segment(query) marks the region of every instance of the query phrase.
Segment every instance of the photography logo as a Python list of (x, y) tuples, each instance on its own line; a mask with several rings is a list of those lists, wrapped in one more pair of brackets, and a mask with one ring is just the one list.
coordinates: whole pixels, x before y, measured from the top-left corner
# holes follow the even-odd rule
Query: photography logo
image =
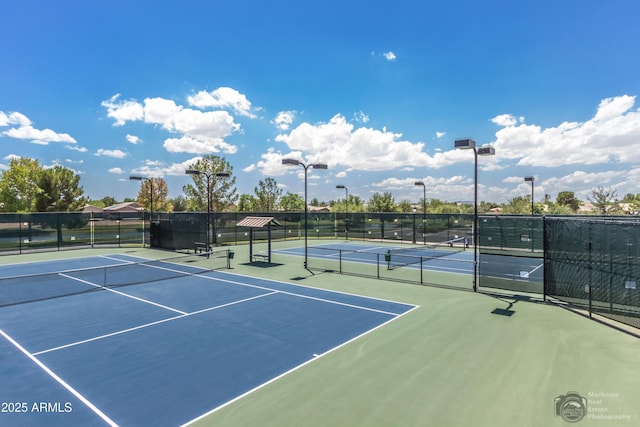
[(555, 416), (561, 416), (566, 421), (572, 423), (579, 422), (587, 414), (587, 399), (576, 392), (571, 391), (559, 396), (554, 399), (555, 407)]

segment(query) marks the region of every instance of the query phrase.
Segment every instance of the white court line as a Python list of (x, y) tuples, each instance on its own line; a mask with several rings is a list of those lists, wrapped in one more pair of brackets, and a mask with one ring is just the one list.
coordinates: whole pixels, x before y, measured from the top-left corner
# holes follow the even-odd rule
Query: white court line
[(83, 340), (68, 344), (45, 350), (33, 353), (34, 356), (55, 351), (62, 349), (71, 347), (86, 343), (95, 341), (122, 334), (149, 327), (175, 320), (218, 309), (260, 298), (279, 293), (275, 291), (274, 292), (263, 294), (240, 300), (204, 309), (189, 313), (185, 313), (181, 315), (172, 317), (149, 323), (126, 329), (103, 335)]
[(530, 274), (543, 267), (544, 264), (541, 264), (539, 265), (535, 268), (528, 273)]
[[(397, 316), (398, 313), (389, 312), (368, 307), (345, 303), (317, 297), (314, 297), (302, 294), (297, 294), (297, 293), (279, 290), (262, 286), (256, 285), (225, 279), (207, 276), (199, 276), (207, 279), (225, 282), (237, 285), (272, 291), (283, 294), (292, 296), (314, 300), (331, 304), (339, 305), (358, 309), (380, 313), (390, 315)], [(294, 285), (288, 284), (292, 286), (300, 286), (298, 285)], [(326, 291), (330, 293), (334, 291)]]
[(45, 372), (88, 407), (90, 409), (104, 421), (111, 426), (117, 427), (117, 424), (76, 390), (51, 370), (43, 363), (33, 355), (31, 354), (2, 330), (0, 328), (0, 334), (38, 366)]
[(263, 383), (244, 393), (201, 415), (200, 416), (185, 423), (180, 427), (185, 427), (197, 422), (218, 411), (223, 408), (228, 406), (235, 402), (260, 389), (301, 368), (327, 355), (376, 330), (385, 326), (389, 323), (409, 313), (420, 306), (414, 306), (413, 308), (401, 314), (399, 314), (374, 328), (368, 330), (359, 335), (332, 348), (321, 354), (313, 354), (311, 358), (305, 362)]
[[(210, 280), (225, 282), (242, 286), (280, 293), (303, 298), (313, 299), (324, 302), (340, 305), (348, 306), (354, 308), (377, 312), (385, 314), (398, 315), (398, 313), (388, 312), (367, 307), (343, 303), (331, 300), (314, 297), (309, 296), (292, 292), (278, 290), (273, 288), (225, 279), (218, 277), (207, 276), (203, 274), (194, 274), (194, 276)], [(269, 279), (258, 278), (260, 280), (282, 284), (289, 286), (328, 292), (343, 295), (347, 295), (365, 299), (370, 299), (378, 301), (383, 301), (410, 306), (417, 307), (411, 304), (403, 303), (377, 298), (368, 297), (356, 294), (318, 288)], [(176, 270), (166, 267), (147, 265), (150, 267), (164, 269), (171, 271), (176, 271), (181, 272), (180, 270)], [(241, 275), (224, 271), (223, 275), (231, 275), (245, 278), (250, 276)], [(148, 260), (153, 259), (139, 257), (139, 259)], [(145, 265), (143, 262), (141, 265)]]
[(101, 289), (109, 291), (125, 297), (129, 298), (145, 303), (152, 305), (175, 312), (181, 314), (187, 314), (186, 312), (176, 309), (148, 300), (131, 295), (116, 290), (108, 287), (101, 286), (97, 284), (78, 278), (62, 273), (60, 273), (61, 276), (86, 284), (93, 286), (97, 289)]

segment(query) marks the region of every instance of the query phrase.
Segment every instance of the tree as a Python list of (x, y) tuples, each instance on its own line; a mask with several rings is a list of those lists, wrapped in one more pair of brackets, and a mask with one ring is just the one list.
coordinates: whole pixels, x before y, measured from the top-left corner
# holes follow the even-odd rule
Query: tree
[[(364, 202), (359, 196), (355, 195), (349, 194), (347, 208), (349, 213), (362, 212), (366, 211)], [(343, 198), (329, 202), (332, 211), (344, 211), (345, 207), (345, 199)]]
[(597, 209), (600, 214), (605, 215), (615, 208), (613, 205), (617, 196), (617, 190), (614, 188), (609, 188), (605, 189), (602, 185), (591, 189), (591, 196), (587, 198), (592, 202)]
[(413, 211), (413, 206), (410, 201), (406, 200), (402, 200), (398, 206), (398, 207), (402, 213), (403, 212), (407, 213)]
[(169, 202), (172, 208), (172, 211), (177, 212), (182, 212), (187, 210), (187, 201), (185, 197), (181, 195), (169, 200)]
[(260, 180), (257, 187), (254, 190), (257, 210), (265, 212), (270, 212), (276, 209), (282, 195), (282, 189), (278, 187), (276, 180), (268, 176), (264, 181)]
[(499, 207), (501, 207), (497, 204), (492, 202), (480, 201), (478, 205), (478, 212), (481, 213), (485, 213), (489, 212), (493, 209)]
[(510, 214), (531, 214), (531, 200), (530, 196), (522, 197), (524, 196), (518, 196), (508, 200), (506, 204), (503, 205), (503, 213)]
[(580, 200), (575, 197), (574, 192), (570, 191), (564, 191), (560, 192), (559, 191), (556, 201), (557, 204), (569, 207), (573, 213), (577, 212), (581, 204)]
[(557, 203), (550, 203), (548, 206), (548, 214), (555, 215), (570, 215), (574, 213), (575, 213), (571, 207), (570, 206)]
[(35, 205), (36, 197), (40, 190), (38, 183), (39, 176), (43, 169), (37, 160), (23, 157), (19, 158), (12, 158), (9, 163), (9, 168), (3, 172), (0, 178), (0, 202), (4, 211), (9, 212), (31, 212), (35, 210)]
[[(455, 203), (449, 202), (445, 202), (438, 199), (431, 199), (431, 200), (428, 206), (428, 211), (434, 213), (463, 213), (464, 210), (468, 210), (466, 205)], [(470, 205), (471, 212), (473, 212), (473, 205)], [(480, 205), (482, 206), (482, 201)]]
[(101, 199), (102, 205), (102, 207), (108, 207), (116, 204), (117, 202), (117, 201), (114, 197), (108, 196), (106, 196)]
[(55, 166), (52, 168), (42, 170), (37, 175), (39, 191), (37, 192), (35, 200), (35, 207), (38, 212), (54, 212), (75, 211), (79, 210), (86, 204), (86, 200), (83, 189), (79, 184), (80, 176), (71, 170), (61, 166)]
[(318, 199), (314, 197), (309, 203), (310, 206), (318, 207), (321, 206), (327, 206), (326, 202), (324, 201), (319, 201)]
[(390, 192), (386, 192), (381, 195), (381, 194), (377, 192), (372, 195), (369, 201), (368, 206), (368, 210), (371, 212), (395, 212), (395, 203), (392, 195)]
[(293, 193), (288, 192), (283, 196), (281, 197), (280, 202), (280, 207), (285, 211), (290, 211), (288, 212), (297, 211), (304, 211), (304, 199), (300, 195)]
[[(210, 182), (210, 210), (214, 212), (223, 210), (237, 201), (238, 197), (235, 185), (236, 178), (232, 175), (233, 168), (224, 158), (212, 155), (206, 155), (201, 159), (194, 163), (189, 165), (187, 169), (194, 169), (202, 172), (204, 174), (196, 175), (192, 175), (193, 184), (184, 185), (183, 190), (186, 196), (189, 210), (207, 211), (207, 178), (204, 173), (211, 175)], [(228, 173), (230, 177), (219, 177), (213, 176), (217, 173)]]
[[(146, 210), (151, 211), (151, 207), (155, 212), (165, 212), (173, 210), (171, 204), (167, 197), (168, 197), (168, 187), (166, 181), (162, 178), (149, 178), (141, 181), (140, 189), (137, 198), (137, 203)], [(151, 202), (153, 202), (153, 206), (151, 206)]]
[(251, 212), (256, 211), (257, 201), (255, 197), (249, 194), (241, 194), (238, 201), (237, 210), (243, 212)]

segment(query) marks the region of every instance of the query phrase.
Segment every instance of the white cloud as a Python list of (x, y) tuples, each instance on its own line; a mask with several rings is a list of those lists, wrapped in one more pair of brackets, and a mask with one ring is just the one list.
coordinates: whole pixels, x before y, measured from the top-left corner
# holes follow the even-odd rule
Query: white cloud
[(496, 116), (492, 121), (504, 127), (496, 133), (496, 139), (493, 144), (496, 150), (496, 155), (503, 159), (515, 159), (520, 166), (540, 166), (553, 167), (574, 164), (590, 165), (620, 162), (627, 163), (640, 163), (640, 110), (632, 110), (636, 97), (626, 95), (618, 97), (602, 100), (594, 117), (584, 122), (563, 122), (557, 126), (544, 129), (540, 126), (525, 124), (523, 118), (517, 120), (511, 115)]
[(446, 134), (446, 132), (436, 132), (436, 137), (439, 139), (445, 136)]
[[(157, 97), (145, 99), (143, 105), (134, 101), (116, 103), (118, 94), (102, 104), (108, 109), (108, 116), (116, 119), (115, 126), (123, 125), (127, 121), (141, 120), (147, 123), (159, 125), (169, 132), (179, 134), (180, 137), (166, 139), (164, 147), (171, 152), (181, 152), (203, 154), (218, 152), (233, 153), (237, 152), (237, 147), (226, 142), (224, 138), (239, 130), (241, 125), (235, 123), (232, 116), (227, 111), (211, 111), (205, 112), (188, 108), (178, 105), (172, 100)], [(137, 104), (134, 108), (133, 103)]]
[(0, 110), (0, 127), (16, 125), (18, 127), (12, 127), (7, 130), (2, 132), (2, 134), (16, 139), (31, 140), (32, 143), (40, 145), (47, 145), (52, 142), (63, 142), (75, 144), (77, 141), (67, 133), (59, 133), (47, 128), (43, 130), (37, 129), (33, 127), (31, 121), (24, 115), (18, 112), (14, 112), (7, 114)]
[(205, 154), (216, 153), (223, 151), (226, 153), (234, 153), (238, 150), (236, 146), (226, 143), (223, 139), (217, 138), (210, 138), (202, 137), (198, 139), (187, 136), (184, 136), (180, 138), (167, 138), (162, 146), (169, 152), (179, 152), (197, 154)]
[[(280, 152), (276, 152), (273, 148), (269, 148), (267, 152), (261, 155), (262, 160), (261, 160), (255, 164), (252, 164), (246, 167), (245, 170), (255, 170), (256, 168), (261, 170), (262, 174), (270, 176), (279, 176), (283, 175), (289, 171), (289, 167), (282, 165), (282, 160), (283, 156)], [(299, 152), (292, 153), (289, 153), (286, 157), (301, 159), (303, 155)]]
[(68, 145), (64, 148), (71, 150), (81, 152), (86, 152), (88, 151), (86, 147)]
[(640, 187), (637, 181), (633, 182), (628, 182), (633, 173), (628, 170), (615, 170), (596, 172), (588, 172), (579, 170), (560, 177), (553, 177), (542, 180), (540, 183), (536, 183), (535, 191), (538, 191), (542, 194), (547, 193), (552, 194), (556, 194), (562, 191), (574, 191), (579, 198), (586, 200), (588, 195), (590, 195), (590, 190), (598, 186), (611, 187), (617, 188), (623, 186), (637, 191)]
[(15, 159), (19, 159), (21, 157), (15, 154), (8, 154), (7, 156), (3, 157), (3, 160), (8, 161)]
[(133, 121), (142, 120), (144, 115), (142, 104), (132, 100), (128, 101), (116, 102), (120, 96), (120, 94), (116, 94), (108, 100), (101, 103), (102, 106), (106, 108), (108, 117), (115, 119), (114, 126), (123, 126), (128, 121)]
[(114, 174), (123, 174), (124, 172), (123, 168), (115, 167), (113, 168), (108, 169), (108, 172)]
[(294, 120), (297, 113), (296, 111), (280, 111), (272, 121), (273, 125), (274, 123), (278, 129), (284, 131), (289, 129)]
[(383, 53), (383, 57), (384, 56), (386, 60), (390, 61), (394, 61), (396, 58), (396, 56), (394, 52), (391, 51)]
[(140, 138), (137, 136), (136, 136), (128, 134), (126, 135), (126, 139), (129, 143), (134, 144), (134, 145), (142, 142)]
[(500, 126), (513, 126), (518, 123), (517, 122), (516, 118), (513, 116), (509, 114), (503, 114), (495, 117), (491, 119), (492, 122)]
[(126, 157), (126, 153), (120, 150), (118, 150), (98, 149), (95, 154), (97, 156), (103, 156), (117, 158), (122, 158)]
[[(443, 153), (437, 153), (431, 156), (424, 152), (424, 143), (420, 142), (415, 143), (401, 139), (402, 134), (389, 132), (384, 128), (380, 130), (362, 127), (355, 129), (353, 125), (347, 122), (343, 116), (338, 114), (326, 123), (315, 124), (303, 123), (294, 129), (287, 135), (277, 135), (276, 141), (285, 143), (292, 152), (285, 156), (292, 157), (295, 152), (302, 158), (301, 153), (307, 153), (306, 160), (310, 162), (327, 162), (331, 168), (341, 166), (361, 170), (389, 170), (405, 167), (428, 167), (437, 168), (469, 157), (455, 151)], [(258, 163), (258, 167), (266, 167), (269, 171), (273, 171), (269, 161)], [(273, 151), (268, 157), (274, 157)], [(263, 169), (264, 174), (269, 174)]]
[[(511, 176), (504, 179), (503, 178), (503, 182), (508, 183), (517, 183), (519, 184), (524, 182), (524, 176)], [(530, 182), (525, 185), (530, 186)]]
[(31, 121), (24, 115), (18, 112), (12, 112), (8, 114), (0, 110), (0, 127), (12, 125), (27, 126), (31, 125)]
[(185, 176), (185, 170), (202, 158), (200, 157), (195, 157), (180, 163), (167, 164), (160, 161), (150, 160), (146, 160), (143, 165), (132, 170), (132, 173), (150, 177), (162, 177), (166, 175), (179, 176)]
[(359, 111), (355, 113), (354, 114), (354, 120), (356, 123), (360, 123), (365, 124), (370, 120), (369, 116), (364, 113), (365, 112)]
[(336, 179), (337, 178), (344, 178), (348, 176), (347, 172), (345, 171), (341, 171), (335, 174)]
[(188, 97), (188, 104), (202, 109), (207, 107), (222, 108), (229, 108), (237, 112), (238, 114), (252, 118), (257, 117), (251, 113), (251, 103), (245, 95), (232, 88), (226, 87), (220, 87), (211, 92), (201, 91), (196, 94), (196, 95)]

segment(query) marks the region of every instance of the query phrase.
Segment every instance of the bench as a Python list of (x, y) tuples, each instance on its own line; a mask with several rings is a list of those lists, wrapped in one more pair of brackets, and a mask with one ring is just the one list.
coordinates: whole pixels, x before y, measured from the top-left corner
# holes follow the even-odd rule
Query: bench
[(258, 257), (262, 262), (268, 262), (269, 260), (269, 255), (263, 254), (253, 254), (252, 257), (252, 262), (257, 262)]
[(198, 253), (207, 252), (208, 246), (205, 242), (194, 242), (194, 253)]

